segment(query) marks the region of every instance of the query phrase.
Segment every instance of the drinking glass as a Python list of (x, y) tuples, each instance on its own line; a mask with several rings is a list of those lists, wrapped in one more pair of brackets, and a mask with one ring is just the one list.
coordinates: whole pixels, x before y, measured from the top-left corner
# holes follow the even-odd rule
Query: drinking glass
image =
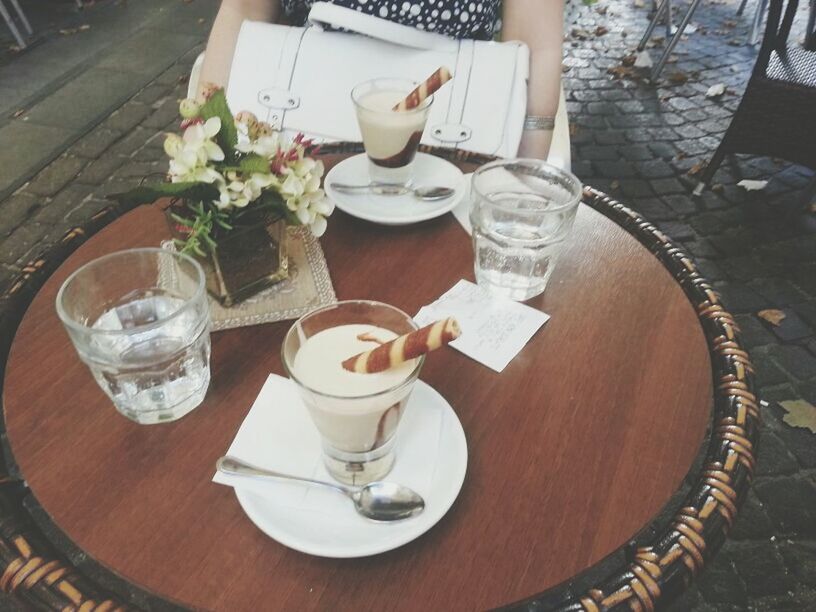
[(492, 292), (519, 301), (523, 301), (543, 293), (554, 268), (560, 251), (572, 228), (582, 191), (581, 183), (573, 174), (542, 161), (531, 159), (498, 160), (481, 167), (474, 173), (472, 180), (470, 217), (475, 258), (475, 274), (477, 283)]
[(379, 78), (364, 82), (354, 87), (351, 94), (354, 104), (365, 150), (369, 160), (369, 174), (371, 182), (392, 186), (408, 187), (412, 179), (413, 164), (433, 100), (431, 95), (416, 108), (404, 111), (393, 111), (393, 107), (406, 97), (418, 84), (410, 80), (394, 78)]
[(389, 329), (399, 336), (419, 329), (411, 317), (397, 308), (375, 301), (352, 300), (321, 308), (300, 318), (288, 331), (282, 346), (282, 360), (286, 373), (296, 384), (321, 438), (324, 462), (330, 475), (340, 482), (356, 485), (361, 485), (383, 478), (392, 468), (395, 458), (394, 448), (397, 428), (424, 361), (424, 355), (418, 358), (415, 366), (408, 376), (389, 388), (377, 393), (358, 393), (349, 388), (342, 396), (330, 394), (308, 386), (297, 377), (294, 366), (296, 356), (301, 346), (312, 336), (322, 331), (342, 325), (363, 324)]
[(109, 254), (86, 264), (74, 272), (62, 285), (56, 298), (56, 308), (81, 360), (87, 364), (97, 382), (121, 414), (141, 425), (177, 420), (203, 402), (210, 380), (210, 324), (204, 274), (200, 265), (191, 257), (157, 248), (139, 248)]

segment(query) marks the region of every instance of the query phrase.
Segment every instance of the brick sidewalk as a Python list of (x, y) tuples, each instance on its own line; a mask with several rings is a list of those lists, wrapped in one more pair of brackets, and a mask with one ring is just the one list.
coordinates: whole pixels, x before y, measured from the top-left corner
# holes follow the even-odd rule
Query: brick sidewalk
[[(756, 480), (728, 544), (673, 610), (816, 610), (816, 436), (805, 428), (788, 426), (778, 400), (804, 400), (816, 405), (816, 240), (783, 219), (783, 210), (796, 200), (813, 173), (778, 160), (742, 157), (735, 163), (725, 162), (715, 178), (716, 187), (697, 199), (690, 197), (694, 170), (712, 154), (733, 113), (755, 59), (756, 49), (743, 45), (753, 5), (742, 19), (735, 18), (736, 2), (702, 4), (694, 21), (698, 30), (680, 45), (657, 87), (620, 68), (647, 24), (647, 8), (634, 8), (632, 0), (603, 0), (593, 8), (577, 10), (578, 21), (565, 48), (565, 85), (572, 122), (574, 171), (584, 182), (608, 191), (640, 211), (691, 252), (736, 316), (757, 368), (761, 397), (773, 403), (762, 415), (765, 421)], [(0, 290), (29, 258), (106, 204), (104, 195), (133, 186), (143, 175), (165, 171), (161, 132), (176, 128), (176, 100), (183, 96), (196, 47), (81, 139), (0, 206)], [(748, 193), (735, 184), (744, 177), (770, 180), (765, 190)], [(787, 315), (778, 327), (756, 316), (762, 309), (779, 309)], [(729, 91), (718, 100), (704, 97), (709, 85), (724, 83)]]

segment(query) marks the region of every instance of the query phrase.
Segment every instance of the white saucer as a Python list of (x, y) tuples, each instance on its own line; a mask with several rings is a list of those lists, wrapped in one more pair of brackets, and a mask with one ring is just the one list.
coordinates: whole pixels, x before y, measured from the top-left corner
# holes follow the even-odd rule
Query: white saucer
[[(444, 516), (455, 500), (463, 484), (467, 466), (467, 444), (460, 421), (446, 400), (428, 384), (417, 381), (397, 433), (395, 466), (385, 480), (406, 484), (422, 495), (426, 503), (424, 511), (416, 517), (393, 523), (376, 523), (357, 514), (351, 501), (336, 492), (294, 482), (265, 483), (265, 490), (258, 487), (258, 480), (246, 487), (235, 485), (235, 492), (241, 506), (251, 521), (266, 534), (285, 546), (312, 555), (336, 558), (352, 558), (378, 554), (404, 545), (426, 532)], [(317, 459), (321, 452), (317, 436), (304, 442), (310, 446), (309, 453)], [(312, 478), (330, 480), (321, 462)], [(310, 420), (305, 408), (297, 412), (305, 419)], [(434, 457), (435, 461), (429, 465), (429, 459)]]
[(454, 194), (443, 200), (429, 202), (420, 200), (409, 194), (398, 196), (377, 195), (369, 192), (357, 194), (341, 193), (331, 188), (332, 182), (360, 185), (370, 182), (367, 157), (364, 153), (346, 159), (332, 168), (325, 178), (324, 185), (326, 193), (339, 209), (353, 216), (377, 223), (388, 225), (401, 225), (414, 223), (438, 217), (452, 210), (464, 197), (467, 185), (462, 173), (456, 166), (444, 159), (428, 154), (418, 153), (415, 159), (413, 186), (450, 186), (456, 190)]

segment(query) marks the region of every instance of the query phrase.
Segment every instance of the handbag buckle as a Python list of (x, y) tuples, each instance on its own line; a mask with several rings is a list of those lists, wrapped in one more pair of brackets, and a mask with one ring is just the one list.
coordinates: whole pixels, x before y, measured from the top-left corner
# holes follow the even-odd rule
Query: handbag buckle
[(259, 89), (258, 96), (258, 100), (260, 104), (269, 109), (285, 111), (294, 109), (300, 106), (300, 98), (288, 90), (280, 88)]
[(470, 139), (472, 135), (472, 129), (464, 124), (459, 124), (445, 123), (432, 126), (431, 133), (432, 137), (440, 142), (447, 143), (459, 143), (464, 142)]

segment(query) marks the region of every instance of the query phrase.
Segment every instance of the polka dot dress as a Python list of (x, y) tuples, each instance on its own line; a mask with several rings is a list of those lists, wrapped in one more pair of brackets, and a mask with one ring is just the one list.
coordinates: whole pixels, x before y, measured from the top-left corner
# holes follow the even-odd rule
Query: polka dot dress
[[(487, 40), (493, 37), (499, 15), (500, 0), (329, 0), (334, 4), (377, 16), (398, 23), (460, 39), (468, 39)], [(304, 22), (314, 0), (280, 0), (285, 13), (296, 22)]]

